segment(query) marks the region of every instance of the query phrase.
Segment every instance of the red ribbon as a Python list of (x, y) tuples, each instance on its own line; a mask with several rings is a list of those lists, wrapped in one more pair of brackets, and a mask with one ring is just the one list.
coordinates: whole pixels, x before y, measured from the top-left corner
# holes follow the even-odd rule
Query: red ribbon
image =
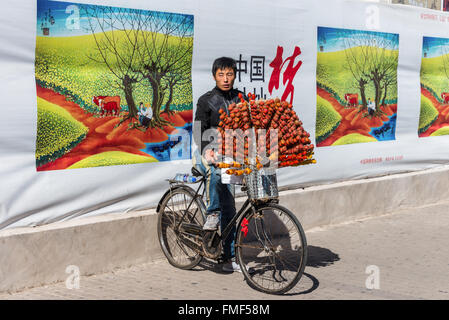
[(244, 218), (241, 224), (242, 229), (241, 227), (241, 229), (244, 234), (244, 237), (246, 237), (248, 232), (248, 223), (249, 223), (247, 219), (245, 218)]

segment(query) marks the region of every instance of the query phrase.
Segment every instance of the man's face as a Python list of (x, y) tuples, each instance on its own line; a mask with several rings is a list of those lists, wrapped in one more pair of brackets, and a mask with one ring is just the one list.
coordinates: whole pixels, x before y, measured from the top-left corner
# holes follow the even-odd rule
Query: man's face
[(228, 91), (232, 89), (235, 80), (235, 76), (236, 76), (233, 69), (231, 68), (227, 68), (223, 69), (218, 69), (215, 74), (214, 76), (215, 82), (216, 80), (216, 85), (220, 90), (224, 91)]

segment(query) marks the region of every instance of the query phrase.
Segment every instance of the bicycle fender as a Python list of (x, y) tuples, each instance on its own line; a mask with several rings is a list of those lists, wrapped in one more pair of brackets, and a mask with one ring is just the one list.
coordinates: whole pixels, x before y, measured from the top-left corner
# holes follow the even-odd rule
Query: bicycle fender
[(164, 194), (159, 201), (158, 205), (157, 206), (157, 211), (159, 214), (160, 207), (163, 201), (166, 197), (171, 191), (181, 187), (183, 186), (179, 185), (178, 186), (174, 186), (168, 189)]
[[(193, 191), (191, 188), (181, 184), (180, 185), (176, 185), (168, 189), (161, 198), (157, 206), (157, 213), (159, 213), (161, 205), (164, 200), (170, 193), (170, 192), (180, 188), (182, 188), (186, 190), (194, 195), (194, 191), (193, 194), (192, 191)], [(204, 206), (203, 200), (202, 202), (201, 200), (202, 207), (202, 211), (203, 217), (206, 210), (206, 209)]]

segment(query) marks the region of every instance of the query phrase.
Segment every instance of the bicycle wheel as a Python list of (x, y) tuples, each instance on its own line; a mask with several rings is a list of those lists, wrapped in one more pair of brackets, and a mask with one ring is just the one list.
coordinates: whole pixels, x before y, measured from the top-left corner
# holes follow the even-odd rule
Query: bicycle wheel
[(204, 223), (204, 218), (203, 214), (205, 211), (203, 202), (195, 197), (195, 191), (188, 187), (181, 187), (173, 190), (163, 199), (158, 216), (158, 236), (161, 248), (169, 263), (178, 268), (185, 269), (190, 269), (198, 265), (201, 260), (202, 256), (185, 243), (181, 237), (181, 231), (180, 227), (181, 223), (195, 224), (201, 228)]
[(251, 287), (262, 292), (272, 294), (282, 294), (293, 288), (298, 282), (303, 274), (307, 258), (307, 246), (305, 234), (299, 221), (288, 209), (276, 204), (268, 204), (256, 209), (255, 213), (249, 212), (238, 227), (236, 243), (236, 249), (237, 257), (246, 280)]

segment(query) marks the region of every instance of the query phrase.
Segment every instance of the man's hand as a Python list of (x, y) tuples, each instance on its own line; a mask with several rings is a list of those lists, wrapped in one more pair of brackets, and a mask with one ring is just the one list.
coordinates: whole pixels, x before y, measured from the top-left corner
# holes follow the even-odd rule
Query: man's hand
[(273, 161), (277, 162), (278, 160), (278, 151), (273, 152), (269, 157), (269, 160), (272, 161)]
[(205, 158), (208, 163), (215, 163), (217, 160), (217, 155), (214, 151), (213, 149), (209, 149), (205, 151)]

